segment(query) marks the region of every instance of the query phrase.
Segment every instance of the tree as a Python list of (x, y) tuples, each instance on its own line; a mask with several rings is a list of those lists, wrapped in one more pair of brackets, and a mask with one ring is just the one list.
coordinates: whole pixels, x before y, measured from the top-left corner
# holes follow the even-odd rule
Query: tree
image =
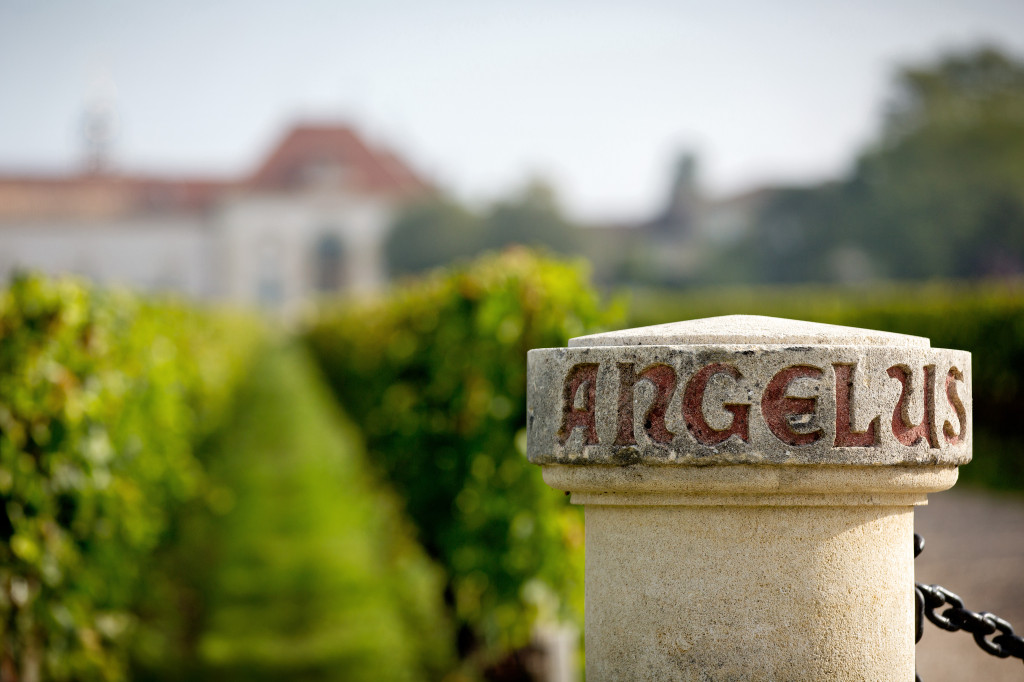
[(862, 153), (849, 176), (842, 181), (805, 189), (776, 191), (757, 216), (747, 238), (729, 255), (742, 266), (739, 273), (754, 281), (848, 281), (880, 276), (892, 278), (975, 277), (1024, 274), (1024, 64), (989, 47), (947, 56), (930, 65), (901, 69), (877, 140)]
[(570, 253), (576, 250), (578, 243), (575, 226), (563, 215), (554, 190), (549, 184), (536, 179), (527, 183), (519, 194), (495, 204), (485, 216), (486, 232), (483, 245), (489, 249), (499, 249), (513, 244), (544, 248), (563, 254)]
[(486, 250), (500, 250), (513, 245), (537, 247), (565, 255), (578, 250), (577, 226), (563, 215), (553, 187), (541, 181), (532, 179), (518, 193), (496, 202), (482, 214), (469, 209), (450, 198), (436, 196), (408, 207), (397, 217), (385, 246), (387, 262), (392, 273), (398, 275), (415, 273), (475, 256)]
[(392, 274), (410, 274), (440, 266), (461, 258), (467, 258), (477, 253), (481, 248), (484, 228), (480, 217), (449, 198), (437, 196), (409, 206), (397, 218), (385, 246), (387, 261)]
[(957, 276), (966, 277), (1024, 273), (1024, 64), (988, 47), (966, 53), (948, 55), (933, 66), (903, 69), (878, 142), (861, 157), (853, 178), (848, 182), (846, 202), (861, 216), (860, 241), (893, 277)]

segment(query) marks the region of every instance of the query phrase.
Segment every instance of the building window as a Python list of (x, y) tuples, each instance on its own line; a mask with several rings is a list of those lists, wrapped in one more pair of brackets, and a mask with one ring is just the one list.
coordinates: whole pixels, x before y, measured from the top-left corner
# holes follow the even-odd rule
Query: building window
[(283, 275), (280, 248), (274, 239), (264, 239), (259, 247), (257, 279), (257, 300), (260, 305), (266, 308), (275, 309), (281, 306), (284, 298)]
[(322, 293), (335, 292), (341, 290), (345, 284), (345, 269), (344, 265), (345, 249), (343, 242), (336, 234), (324, 233), (319, 237), (314, 245), (313, 256), (313, 285), (315, 290)]

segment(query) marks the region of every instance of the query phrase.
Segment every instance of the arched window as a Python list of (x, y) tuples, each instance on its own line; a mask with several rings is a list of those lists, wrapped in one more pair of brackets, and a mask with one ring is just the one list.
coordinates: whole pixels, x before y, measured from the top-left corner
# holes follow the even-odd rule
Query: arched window
[(274, 309), (279, 308), (283, 302), (284, 298), (283, 266), (280, 245), (276, 239), (269, 237), (265, 237), (258, 242), (256, 294), (257, 301), (263, 308)]
[(318, 292), (332, 292), (339, 291), (346, 284), (345, 277), (345, 247), (343, 241), (336, 234), (324, 233), (317, 240), (314, 246), (313, 257), (313, 287)]

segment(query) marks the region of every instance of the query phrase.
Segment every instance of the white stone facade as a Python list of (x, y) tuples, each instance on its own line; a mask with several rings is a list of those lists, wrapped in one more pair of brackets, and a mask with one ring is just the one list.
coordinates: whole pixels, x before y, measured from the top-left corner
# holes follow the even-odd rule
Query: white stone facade
[(149, 218), (95, 223), (70, 220), (58, 220), (42, 223), (10, 222), (0, 223), (0, 280), (6, 282), (19, 270), (37, 271), (51, 275), (74, 274), (108, 285), (126, 285), (143, 291), (173, 291), (197, 298), (211, 298), (216, 290), (212, 228), (196, 218), (162, 219)]
[(252, 176), (239, 181), (137, 178), (128, 176), (0, 177), (0, 283), (21, 270), (35, 270), (51, 275), (76, 274), (108, 285), (122, 285), (142, 291), (168, 291), (196, 298), (256, 306), (291, 317), (307, 302), (322, 295), (371, 293), (388, 280), (383, 247), (400, 203), (428, 191), (426, 185), (390, 153), (372, 149), (349, 129), (339, 126), (300, 126), (291, 131)]
[(257, 302), (264, 306), (292, 308), (303, 300), (339, 291), (366, 293), (378, 289), (387, 278), (382, 248), (394, 212), (380, 201), (344, 195), (244, 196), (230, 200), (219, 213), (213, 233), (221, 270), (218, 276), (222, 296), (232, 301)]

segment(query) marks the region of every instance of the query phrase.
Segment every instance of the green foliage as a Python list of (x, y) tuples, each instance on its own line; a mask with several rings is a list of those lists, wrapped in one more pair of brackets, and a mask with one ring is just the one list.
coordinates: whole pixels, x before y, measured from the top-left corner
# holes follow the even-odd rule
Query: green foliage
[[(441, 598), (442, 574), (411, 538), (412, 533), (399, 514), (397, 501), (380, 489), (367, 470), (358, 431), (340, 415), (314, 367), (299, 349), (285, 346), (262, 353), (242, 387), (231, 417), (204, 449), (208, 476), (219, 499), (216, 518), (200, 513), (183, 526), (172, 567), (185, 577), (176, 586), (178, 595), (198, 594), (194, 640), (183, 642), (178, 656), (159, 655), (142, 666), (146, 678), (205, 680), (436, 680), (453, 667), (452, 641)], [(165, 593), (160, 599), (180, 603), (188, 601)], [(164, 622), (158, 631), (173, 632), (174, 624)]]
[(0, 293), (0, 539), (0, 669), (23, 679), (123, 679), (130, 636), (139, 624), (132, 609), (148, 585), (142, 566), (169, 530), (176, 509), (207, 492), (203, 470), (194, 454), (194, 444), (219, 421), (254, 340), (259, 336), (248, 321), (226, 317), (215, 319), (174, 303), (149, 304), (124, 293), (93, 291), (74, 281), (22, 277)]
[(553, 188), (542, 181), (534, 180), (526, 185), (519, 194), (495, 204), (486, 215), (483, 247), (487, 249), (499, 249), (513, 244), (539, 248), (547, 248), (559, 253), (570, 253), (578, 247), (576, 229), (563, 215)]
[(479, 217), (453, 201), (442, 197), (434, 197), (410, 206), (403, 211), (396, 221), (385, 245), (387, 261), (393, 274), (414, 273), (433, 268), (456, 259), (469, 257), (480, 249), (483, 232)]
[(903, 279), (937, 277), (973, 278), (1024, 274), (1024, 62), (985, 47), (974, 51), (949, 55), (932, 64), (901, 70), (884, 126), (876, 140), (861, 156), (852, 174), (841, 182), (798, 190), (779, 190), (770, 198), (744, 241), (710, 270), (709, 282), (725, 274), (735, 281), (852, 281), (884, 278)]
[(73, 281), (27, 277), (0, 294), (0, 554), (0, 677), (58, 680), (184, 679), (435, 680), (452, 667), (452, 644), (440, 595), (441, 573), (414, 543), (394, 501), (367, 474), (357, 433), (333, 408), (328, 394), (304, 357), (293, 349), (267, 349), (254, 320), (175, 304), (148, 302), (125, 293), (93, 290)]
[(395, 291), (384, 300), (324, 311), (308, 331), (307, 340), (338, 398), (366, 434), (370, 456), (404, 500), (424, 546), (447, 570), (453, 612), (462, 629), (463, 656), (469, 633), (478, 640), (477, 659), (481, 664), (524, 642), (535, 617), (555, 618), (581, 612), (583, 527), (578, 510), (569, 507), (563, 497), (543, 484), (539, 470), (524, 458), (526, 355), (530, 348), (564, 345), (567, 339), (610, 321), (577, 268), (516, 250), (482, 259), (463, 269), (438, 274)]
[(811, 188), (790, 188), (774, 190), (759, 209), (756, 224), (738, 245), (713, 259), (704, 270), (701, 278), (706, 282), (761, 282), (784, 283), (815, 281), (841, 281), (862, 279), (871, 274), (862, 268), (858, 272), (856, 259), (851, 265), (844, 262), (845, 254), (859, 254), (862, 248), (851, 225), (850, 215), (841, 211), (843, 187), (825, 185)]
[(546, 248), (561, 253), (574, 252), (578, 246), (577, 227), (563, 215), (553, 189), (541, 181), (531, 181), (517, 194), (496, 203), (483, 212), (474, 212), (445, 197), (433, 197), (408, 207), (397, 219), (385, 247), (390, 270), (396, 274), (417, 273), (477, 255), (486, 250), (495, 250), (514, 245)]
[(848, 193), (862, 214), (863, 241), (875, 244), (870, 253), (894, 276), (972, 276), (986, 274), (1018, 274), (1024, 271), (1024, 65), (988, 48), (971, 53), (951, 55), (929, 67), (904, 70), (880, 143), (862, 158)]
[(954, 135), (963, 132), (973, 134), (1005, 127), (1019, 129), (1024, 111), (1024, 67), (1009, 56), (992, 47), (982, 47), (975, 50), (945, 55), (935, 64), (905, 68), (899, 73), (896, 93), (890, 104), (883, 132), (883, 142), (891, 147), (923, 132), (943, 132)]
[(972, 353), (975, 449), (974, 461), (961, 469), (961, 481), (997, 488), (1024, 491), (1024, 436), (1015, 415), (1024, 398), (1024, 286), (1019, 282), (996, 284), (937, 283), (922, 285), (890, 285), (881, 287), (852, 289), (799, 286), (750, 289), (744, 288), (692, 291), (685, 294), (649, 291), (635, 294), (631, 324), (642, 325), (728, 314), (754, 314), (838, 324), (912, 334), (930, 338), (933, 346), (966, 350)]

